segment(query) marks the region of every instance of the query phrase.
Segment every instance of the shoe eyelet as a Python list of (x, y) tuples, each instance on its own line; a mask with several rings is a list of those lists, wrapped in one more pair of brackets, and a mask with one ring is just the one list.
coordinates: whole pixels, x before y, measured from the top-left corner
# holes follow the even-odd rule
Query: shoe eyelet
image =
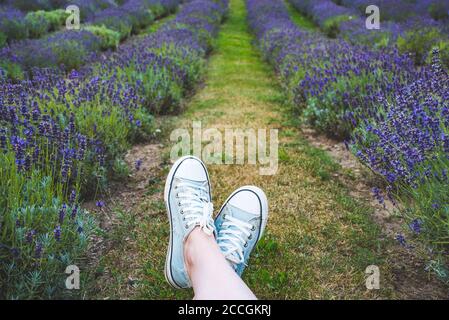
[(188, 229), (188, 225), (186, 223), (185, 228)]
[(256, 231), (254, 230), (256, 229), (254, 225), (251, 229), (251, 231)]
[(248, 243), (247, 241), (244, 245), (245, 248), (248, 247)]
[(248, 240), (251, 240), (252, 239), (252, 235), (249, 235)]
[(181, 202), (178, 201), (178, 206), (181, 206)]
[(181, 215), (185, 214), (184, 213), (183, 209), (181, 209), (180, 212)]

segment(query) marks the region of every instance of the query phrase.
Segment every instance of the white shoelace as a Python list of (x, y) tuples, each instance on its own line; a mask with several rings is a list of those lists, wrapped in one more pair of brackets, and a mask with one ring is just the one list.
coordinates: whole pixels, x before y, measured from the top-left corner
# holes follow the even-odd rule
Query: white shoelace
[(197, 186), (187, 182), (182, 182), (177, 185), (176, 197), (181, 210), (186, 228), (189, 228), (193, 226), (199, 226), (207, 235), (211, 235), (214, 231), (214, 222), (212, 217), (213, 211), (213, 205), (205, 196), (208, 191), (208, 186)]
[(230, 261), (236, 264), (244, 263), (244, 248), (248, 243), (247, 241), (250, 239), (251, 231), (253, 227), (251, 224), (244, 222), (229, 215), (224, 215), (223, 222), (217, 241), (225, 257)]

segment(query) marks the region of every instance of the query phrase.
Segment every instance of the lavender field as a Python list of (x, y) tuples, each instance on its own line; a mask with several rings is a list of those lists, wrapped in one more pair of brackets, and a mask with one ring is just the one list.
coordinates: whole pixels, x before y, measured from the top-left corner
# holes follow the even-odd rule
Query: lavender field
[[(214, 164), (209, 167), (219, 203), (236, 186), (258, 183), (266, 192), (271, 210), (266, 234), (259, 243), (244, 279), (260, 299), (448, 299), (449, 284), (449, 2), (444, 0), (62, 0), (0, 0), (0, 299), (191, 299), (191, 292), (177, 292), (164, 282), (163, 265), (169, 236), (162, 187), (170, 165), (171, 131), (192, 126), (192, 121), (201, 121), (203, 128), (273, 128), (279, 131), (278, 173), (268, 176), (260, 175), (249, 161), (233, 165)], [(376, 265), (381, 273), (381, 286), (372, 290), (365, 286), (366, 267)], [(80, 269), (80, 288), (72, 291), (66, 287), (66, 267), (73, 265)], [(70, 29), (71, 14), (67, 6), (79, 8), (79, 26)], [(374, 5), (378, 12), (365, 10)]]

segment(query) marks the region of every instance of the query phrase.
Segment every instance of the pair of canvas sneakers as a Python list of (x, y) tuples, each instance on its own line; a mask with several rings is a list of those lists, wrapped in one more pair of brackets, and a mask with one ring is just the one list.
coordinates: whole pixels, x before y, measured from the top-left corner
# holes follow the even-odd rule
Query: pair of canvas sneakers
[(238, 189), (231, 194), (225, 202), (214, 221), (210, 180), (205, 164), (199, 159), (193, 156), (185, 156), (176, 161), (170, 171), (166, 181), (164, 196), (170, 223), (170, 235), (169, 244), (165, 267), (165, 275), (168, 282), (176, 288), (187, 288), (191, 286), (184, 259), (184, 243), (192, 230), (198, 227), (209, 235), (214, 235), (220, 249), (224, 256), (240, 277), (253, 249), (262, 236), (267, 222), (268, 214), (268, 204), (266, 196), (262, 190), (254, 186), (245, 186)]

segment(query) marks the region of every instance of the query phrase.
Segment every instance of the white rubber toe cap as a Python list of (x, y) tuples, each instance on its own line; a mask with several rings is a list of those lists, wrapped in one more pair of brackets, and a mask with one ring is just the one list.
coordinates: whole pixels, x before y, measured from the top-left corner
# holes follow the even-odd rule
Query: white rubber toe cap
[(261, 208), (263, 212), (267, 204), (266, 196), (260, 188), (253, 186), (246, 186), (238, 189), (230, 199), (229, 204), (242, 210), (249, 213), (256, 215), (261, 215)]
[(175, 177), (178, 178), (186, 179), (199, 182), (208, 180), (207, 172), (204, 166), (200, 160), (196, 158), (190, 157), (183, 160), (180, 164), (175, 173)]

